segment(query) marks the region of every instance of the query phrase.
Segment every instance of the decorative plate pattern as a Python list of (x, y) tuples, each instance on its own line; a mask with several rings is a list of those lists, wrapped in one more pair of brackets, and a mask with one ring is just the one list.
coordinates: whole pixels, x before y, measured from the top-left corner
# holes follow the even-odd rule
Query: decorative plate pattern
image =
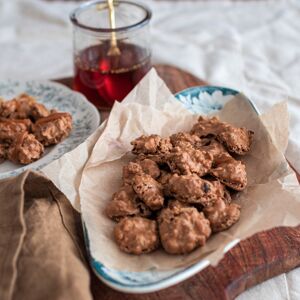
[[(88, 232), (83, 219), (85, 241), (90, 257), (90, 263), (95, 273), (104, 283), (117, 290), (129, 293), (144, 293), (153, 292), (170, 286), (178, 283), (192, 276), (202, 270), (209, 265), (209, 261), (205, 260), (200, 261), (189, 267), (174, 269), (166, 271), (159, 271), (155, 269), (142, 272), (135, 272), (119, 271), (105, 267), (103, 264), (92, 257), (89, 248), (89, 243)], [(175, 95), (176, 99), (179, 101), (190, 111), (198, 114), (207, 115), (214, 113), (222, 109), (225, 103), (232, 99), (238, 92), (234, 90), (222, 87), (210, 86), (200, 86), (198, 87), (193, 87), (180, 92)], [(239, 242), (239, 240), (234, 240), (226, 247), (225, 252), (229, 250)], [(252, 102), (248, 99), (252, 106), (254, 111), (258, 112)]]
[(28, 169), (38, 170), (55, 160), (61, 157), (65, 153), (70, 151), (86, 140), (87, 137), (92, 134), (99, 125), (100, 121), (100, 117), (97, 110), (82, 94), (75, 92), (61, 84), (48, 81), (37, 81), (1, 80), (0, 83), (0, 96), (6, 99), (10, 99), (21, 93), (26, 93), (36, 98), (38, 102), (42, 103), (49, 109), (55, 108), (60, 111), (69, 112), (73, 118), (73, 129), (69, 137), (62, 142), (55, 146), (47, 147), (45, 152), (41, 159), (31, 164), (25, 166), (19, 165), (6, 161), (0, 165), (0, 179), (17, 175)]
[(222, 109), (226, 102), (233, 98), (238, 92), (234, 90), (226, 88), (220, 87), (209, 86), (205, 86), (200, 88), (194, 88), (194, 87), (186, 89), (180, 92), (175, 95), (178, 100), (184, 105), (186, 109), (197, 114), (201, 114), (208, 115), (216, 112)]

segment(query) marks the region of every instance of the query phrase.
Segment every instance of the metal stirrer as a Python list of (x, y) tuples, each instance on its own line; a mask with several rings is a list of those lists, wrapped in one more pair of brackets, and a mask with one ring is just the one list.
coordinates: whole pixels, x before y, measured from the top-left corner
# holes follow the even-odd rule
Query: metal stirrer
[[(110, 48), (108, 52), (108, 56), (119, 56), (121, 53), (120, 49), (118, 48), (117, 43), (116, 33), (113, 30), (111, 33), (111, 39)], [(113, 0), (107, 0), (107, 1), (109, 12), (110, 25), (111, 29), (115, 29), (116, 28), (115, 19), (115, 13)]]

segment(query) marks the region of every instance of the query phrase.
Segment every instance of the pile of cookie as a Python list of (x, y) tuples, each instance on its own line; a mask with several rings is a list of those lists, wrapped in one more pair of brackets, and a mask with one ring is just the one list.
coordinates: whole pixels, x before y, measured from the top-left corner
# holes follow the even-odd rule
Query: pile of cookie
[(44, 147), (56, 144), (60, 142), (69, 135), (72, 129), (72, 116), (68, 113), (59, 112), (53, 109), (49, 111), (43, 104), (36, 102), (36, 99), (26, 94), (22, 94), (11, 100), (0, 99), (0, 163), (7, 159), (15, 163), (28, 164), (39, 159), (44, 152)]
[(127, 253), (139, 255), (153, 251), (161, 245), (166, 252), (172, 254), (186, 254), (205, 244), (211, 234), (226, 230), (238, 221), (240, 216), (240, 206), (232, 202), (232, 194), (245, 189), (247, 185), (247, 177), (245, 165), (237, 158), (241, 155), (245, 155), (250, 149), (253, 137), (253, 132), (245, 128), (238, 128), (221, 121), (216, 117), (206, 118), (201, 116), (190, 132), (180, 132), (164, 138), (157, 135), (142, 136), (131, 142), (133, 146), (132, 153), (136, 155), (135, 159), (123, 168), (123, 185), (120, 190), (113, 195), (106, 208), (107, 216), (117, 222), (114, 231), (115, 240), (121, 250)]

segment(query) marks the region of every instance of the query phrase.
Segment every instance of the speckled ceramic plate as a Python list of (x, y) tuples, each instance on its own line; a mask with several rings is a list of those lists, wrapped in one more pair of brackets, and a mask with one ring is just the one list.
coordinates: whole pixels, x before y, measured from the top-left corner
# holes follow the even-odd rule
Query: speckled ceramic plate
[[(205, 260), (202, 260), (189, 267), (173, 269), (166, 271), (160, 271), (153, 269), (142, 272), (133, 272), (121, 271), (106, 267), (103, 263), (92, 256), (89, 246), (88, 229), (84, 226), (84, 232), (86, 245), (90, 256), (90, 263), (95, 273), (104, 283), (117, 290), (129, 293), (144, 293), (153, 292), (176, 284), (192, 276), (209, 265), (209, 261)], [(203, 115), (209, 115), (222, 109), (226, 102), (232, 99), (238, 92), (234, 90), (222, 87), (210, 86), (202, 86), (198, 87), (193, 87), (182, 91), (176, 94), (175, 96), (186, 108), (192, 112)], [(238, 240), (234, 240), (224, 249), (224, 253), (231, 249), (235, 245), (240, 241)], [(255, 112), (258, 113), (258, 112), (254, 105), (249, 99), (245, 98), (245, 100), (250, 102)]]
[(16, 164), (6, 161), (0, 164), (0, 179), (17, 175), (27, 169), (31, 169), (38, 170), (45, 166), (54, 160), (57, 159), (67, 152), (71, 151), (81, 143), (86, 140), (87, 137), (93, 133), (100, 123), (100, 117), (97, 110), (82, 94), (75, 92), (68, 88), (60, 84), (48, 81), (34, 81), (0, 80), (0, 97), (6, 99), (10, 99), (21, 93), (26, 93), (36, 98), (39, 102), (44, 104), (49, 109), (55, 108), (60, 111), (72, 113), (73, 121), (73, 129), (69, 137), (57, 145), (46, 148), (44, 155), (37, 161), (31, 164), (25, 166)]

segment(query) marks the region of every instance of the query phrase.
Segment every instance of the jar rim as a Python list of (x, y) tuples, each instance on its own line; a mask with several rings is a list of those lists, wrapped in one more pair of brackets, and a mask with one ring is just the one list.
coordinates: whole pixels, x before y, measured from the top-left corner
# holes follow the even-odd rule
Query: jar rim
[(116, 28), (112, 29), (113, 28), (103, 28), (93, 27), (85, 25), (78, 20), (78, 14), (84, 10), (85, 9), (96, 4), (103, 4), (107, 2), (104, 0), (93, 0), (91, 1), (85, 2), (80, 5), (76, 8), (70, 13), (70, 19), (73, 24), (79, 27), (90, 31), (106, 33), (115, 32), (127, 31), (134, 30), (148, 24), (152, 16), (152, 12), (151, 11), (148, 7), (143, 4), (135, 2), (124, 0), (119, 0), (118, 3), (123, 3), (133, 5), (138, 7), (144, 10), (146, 13), (145, 17), (142, 20), (130, 25)]

